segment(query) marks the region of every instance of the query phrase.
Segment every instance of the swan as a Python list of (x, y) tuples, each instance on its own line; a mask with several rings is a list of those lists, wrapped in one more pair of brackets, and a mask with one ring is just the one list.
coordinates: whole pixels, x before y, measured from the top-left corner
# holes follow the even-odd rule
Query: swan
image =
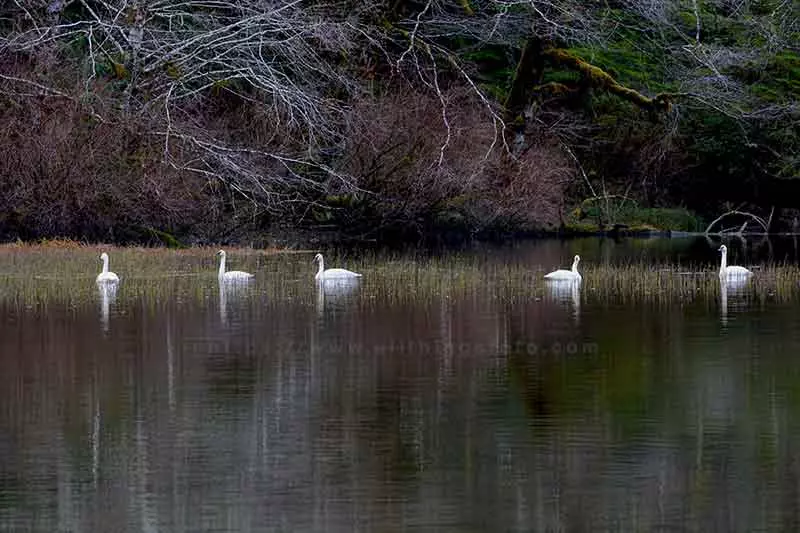
[(220, 262), (218, 274), (219, 281), (243, 281), (252, 279), (255, 275), (241, 271), (230, 271), (226, 272), (226, 252), (220, 249), (217, 253), (220, 257)]
[(319, 266), (317, 274), (315, 275), (315, 279), (319, 281), (326, 280), (336, 280), (360, 278), (362, 275), (345, 269), (335, 268), (324, 270), (324, 260), (322, 254), (318, 253), (314, 258), (314, 261), (318, 262)]
[(752, 275), (752, 271), (740, 266), (727, 266), (727, 248), (725, 245), (721, 245), (718, 251), (721, 253), (721, 263), (719, 273), (720, 278), (740, 278)]
[(579, 255), (575, 255), (571, 270), (560, 269), (545, 275), (544, 278), (549, 280), (564, 281), (581, 281), (581, 276), (577, 269), (580, 259)]
[(109, 261), (109, 257), (107, 253), (103, 252), (100, 256), (100, 258), (103, 262), (103, 266), (102, 271), (96, 278), (96, 282), (101, 283), (113, 283), (119, 281), (119, 277), (115, 273), (108, 270)]

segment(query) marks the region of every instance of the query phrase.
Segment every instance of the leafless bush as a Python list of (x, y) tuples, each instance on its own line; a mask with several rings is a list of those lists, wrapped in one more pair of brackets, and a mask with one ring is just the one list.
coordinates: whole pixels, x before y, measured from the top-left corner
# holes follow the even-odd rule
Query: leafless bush
[[(372, 43), (358, 22), (358, 10), (344, 11), (313, 3), (248, 1), (239, 2), (111, 0), (99, 2), (79, 0), (69, 2), (39, 0), (13, 3), (0, 8), (11, 30), (0, 34), (0, 56), (28, 56), (37, 66), (25, 79), (5, 80), (18, 93), (24, 85), (41, 94), (57, 94), (77, 98), (97, 116), (101, 105), (120, 113), (102, 119), (147, 125), (147, 132), (161, 148), (163, 162), (179, 173), (193, 172), (203, 180), (216, 180), (251, 204), (275, 214), (288, 197), (297, 198), (296, 192), (317, 185), (296, 169), (301, 166), (322, 174), (332, 170), (319, 162), (319, 151), (339, 142), (348, 97), (361, 91), (356, 79), (337, 58), (344, 54), (368, 52)], [(240, 134), (243, 124), (234, 124), (232, 129), (213, 128), (216, 117), (206, 117), (197, 111), (224, 100), (239, 100), (242, 109), (260, 110), (275, 127), (255, 138)], [(59, 62), (76, 58), (80, 87), (73, 87), (71, 80), (42, 79), (41, 71), (52, 71)], [(234, 113), (227, 112), (225, 120), (231, 126)], [(263, 140), (265, 133), (271, 142), (244, 142)]]
[(475, 231), (491, 227), (533, 228), (557, 222), (563, 190), (574, 174), (571, 164), (556, 146), (545, 140), (531, 147), (516, 159), (494, 148), (495, 132), (489, 120), (475, 112), (474, 94), (466, 88), (452, 90), (444, 94), (449, 112), (446, 126), (442, 116), (442, 108), (438, 99), (429, 94), (417, 93), (401, 95), (394, 93), (374, 101), (366, 100), (354, 106), (345, 153), (350, 154), (343, 170), (355, 178), (360, 189), (367, 191), (361, 197), (384, 225), (416, 226), (419, 231), (430, 223), (456, 226)]
[(62, 94), (22, 94), (18, 83), (7, 81), (30, 78), (31, 74), (22, 64), (13, 68), (5, 64), (6, 79), (0, 80), (0, 159), (4, 162), (0, 174), (0, 229), (5, 238), (34, 238), (64, 236), (79, 236), (87, 239), (112, 241), (143, 240), (155, 234), (153, 230), (179, 233), (193, 227), (196, 235), (213, 230), (215, 206), (219, 207), (219, 195), (205, 192), (201, 181), (189, 173), (176, 171), (160, 163), (160, 140), (148, 135), (147, 124), (129, 122), (126, 126), (102, 120), (79, 102)]

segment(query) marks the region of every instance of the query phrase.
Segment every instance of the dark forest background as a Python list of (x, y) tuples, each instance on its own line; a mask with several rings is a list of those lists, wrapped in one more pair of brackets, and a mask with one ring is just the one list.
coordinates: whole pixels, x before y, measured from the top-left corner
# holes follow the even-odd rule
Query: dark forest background
[(32, 239), (65, 237), (95, 241), (184, 244), (327, 235), (334, 239), (399, 240), (446, 236), (482, 236), (544, 231), (596, 231), (616, 228), (703, 231), (710, 221), (730, 212), (713, 230), (796, 231), (800, 200), (800, 3), (795, 0), (625, 0), (621, 1), (533, 0), (324, 1), (221, 0), (6, 0), (0, 8), (0, 239)]

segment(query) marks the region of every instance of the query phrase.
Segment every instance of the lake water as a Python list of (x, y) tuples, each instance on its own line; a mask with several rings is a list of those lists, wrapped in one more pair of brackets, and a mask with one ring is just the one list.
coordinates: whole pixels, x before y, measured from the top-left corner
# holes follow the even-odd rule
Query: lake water
[[(796, 268), (798, 254), (794, 241), (753, 245), (747, 251), (733, 241), (728, 261), (756, 267), (754, 282), (729, 293), (718, 290), (716, 246), (699, 239), (610, 241), (587, 239), (480, 246), (451, 252), (342, 254), (327, 257), (327, 264), (364, 272), (360, 285), (316, 288), (311, 253), (266, 254), (255, 250), (228, 250), (228, 267), (257, 273), (253, 284), (221, 290), (217, 282), (215, 250), (110, 250), (112, 268), (122, 279), (116, 291), (98, 290), (99, 249), (0, 247), (0, 531), (66, 532), (331, 531), (684, 531), (796, 530), (800, 524), (800, 304), (796, 281), (758, 267)], [(680, 290), (626, 289), (637, 280), (602, 278), (603, 267), (625, 264), (644, 270), (669, 267), (689, 276)], [(580, 290), (552, 290), (540, 278), (549, 270), (568, 267), (577, 252), (587, 270)]]

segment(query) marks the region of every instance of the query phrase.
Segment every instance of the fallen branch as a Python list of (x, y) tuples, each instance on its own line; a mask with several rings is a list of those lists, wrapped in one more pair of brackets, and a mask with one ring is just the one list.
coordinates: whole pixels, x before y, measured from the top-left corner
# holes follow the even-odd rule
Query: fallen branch
[[(718, 223), (730, 216), (742, 216), (747, 217), (759, 224), (765, 233), (768, 233), (769, 224), (763, 218), (748, 212), (736, 210), (732, 210), (723, 214), (709, 224), (704, 232), (707, 236), (712, 233), (712, 228)], [(729, 232), (735, 235), (742, 235), (748, 223), (746, 220), (737, 232)], [(724, 230), (718, 233), (725, 233)]]

